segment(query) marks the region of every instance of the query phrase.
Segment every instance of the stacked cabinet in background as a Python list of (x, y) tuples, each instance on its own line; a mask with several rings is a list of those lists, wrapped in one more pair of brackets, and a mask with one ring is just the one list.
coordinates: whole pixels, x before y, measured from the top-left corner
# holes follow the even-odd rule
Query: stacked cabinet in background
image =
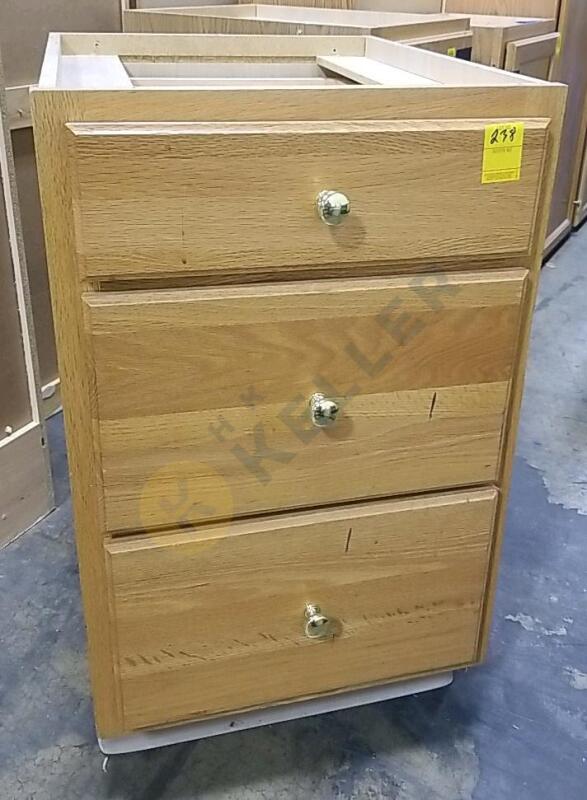
[(44, 421), (40, 409), (40, 382), (25, 256), (5, 92), (2, 87), (3, 70), (0, 59), (0, 546), (10, 541), (33, 524), (53, 507), (53, 499)]
[(557, 29), (561, 36), (559, 53), (554, 63), (551, 78), (569, 85), (569, 92), (559, 161), (550, 217), (546, 247), (547, 254), (568, 235), (573, 226), (582, 222), (587, 214), (587, 158), (586, 153), (587, 133), (587, 4), (584, 0), (445, 0), (445, 10), (459, 13), (500, 14), (551, 17), (557, 20)]

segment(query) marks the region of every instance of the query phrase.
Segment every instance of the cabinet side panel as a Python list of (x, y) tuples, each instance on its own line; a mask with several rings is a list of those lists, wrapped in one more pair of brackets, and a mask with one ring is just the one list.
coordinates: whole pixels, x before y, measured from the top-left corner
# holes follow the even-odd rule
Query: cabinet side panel
[(99, 485), (99, 468), (92, 427), (93, 370), (85, 332), (80, 294), (84, 287), (78, 280), (72, 236), (73, 225), (71, 202), (70, 173), (66, 162), (65, 123), (79, 116), (72, 96), (56, 92), (35, 92), (32, 101), (40, 186), (46, 234), (46, 243), (57, 337), (77, 543), (82, 590), (88, 634), (89, 660), (97, 728), (101, 736), (113, 736), (123, 732), (113, 643), (110, 619), (106, 567), (102, 546), (103, 508)]
[(488, 578), (488, 587), (479, 635), (479, 658), (484, 658), (488, 645), (492, 613), (498, 574), (499, 560), (501, 551), (519, 420), (533, 315), (540, 275), (544, 247), (557, 164), (566, 97), (566, 92), (562, 89), (555, 94), (545, 96), (550, 98), (550, 109), (547, 113), (551, 120), (546, 147), (542, 182), (538, 198), (538, 215), (532, 247), (532, 251), (528, 264), (530, 271), (523, 308), (516, 366), (512, 383), (508, 417), (504, 430), (506, 430), (499, 484), (501, 489), (497, 512), (496, 525)]

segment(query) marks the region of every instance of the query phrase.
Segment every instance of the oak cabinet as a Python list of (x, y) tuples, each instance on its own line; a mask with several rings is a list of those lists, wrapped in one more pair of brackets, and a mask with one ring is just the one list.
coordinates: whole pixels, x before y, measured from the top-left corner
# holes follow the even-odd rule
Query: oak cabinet
[(189, 36), (61, 34), (52, 36), (33, 109), (62, 376), (80, 565), (97, 725), (102, 744), (162, 727), (328, 697), (478, 663), (486, 647), (530, 323), (565, 101), (565, 88), (373, 37)]

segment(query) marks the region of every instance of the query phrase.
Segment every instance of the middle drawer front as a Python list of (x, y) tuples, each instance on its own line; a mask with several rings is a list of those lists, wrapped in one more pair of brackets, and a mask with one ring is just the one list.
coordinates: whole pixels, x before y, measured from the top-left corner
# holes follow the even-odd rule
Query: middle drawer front
[[(220, 289), (97, 294), (86, 297), (95, 360), (99, 441), (101, 452), (107, 528), (112, 532), (178, 525), (262, 512), (496, 481), (501, 437), (518, 334), (525, 272), (514, 270), (494, 273), (306, 283)], [(337, 403), (340, 409), (331, 427), (317, 427), (308, 402), (316, 392)]]
[[(396, 501), (385, 501), (329, 510), (306, 512), (253, 521), (236, 521), (177, 534), (116, 541), (107, 545), (124, 719), (130, 729), (281, 702), (468, 664), (477, 660), (477, 642), (492, 536), (497, 491), (487, 489)], [(306, 616), (306, 605), (317, 605), (326, 621)]]

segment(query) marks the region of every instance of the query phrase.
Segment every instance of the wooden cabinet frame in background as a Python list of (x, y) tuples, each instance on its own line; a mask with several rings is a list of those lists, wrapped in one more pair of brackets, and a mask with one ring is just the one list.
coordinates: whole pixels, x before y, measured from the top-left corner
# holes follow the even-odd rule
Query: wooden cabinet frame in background
[(38, 0), (28, 4), (29, 14), (23, 15), (19, 0), (2, 0), (0, 14), (0, 47), (4, 55), (4, 85), (6, 89), (7, 123), (11, 136), (15, 165), (16, 189), (20, 202), (21, 218), (28, 269), (33, 319), (38, 345), (39, 372), (41, 383), (41, 413), (46, 418), (61, 408), (60, 384), (54, 338), (53, 323), (47, 276), (46, 261), (37, 180), (29, 96), (30, 86), (37, 83), (46, 37), (50, 31), (67, 29), (88, 30), (120, 30), (120, 0), (53, 0), (49, 3)]
[[(19, 426), (14, 425), (10, 413), (0, 420), (0, 546), (13, 539), (49, 512), (54, 506), (53, 493), (44, 422), (41, 412), (41, 398), (38, 363), (32, 319), (31, 303), (26, 266), (6, 98), (3, 88), (3, 70), (0, 58), (0, 169), (2, 189), (1, 213), (5, 214), (8, 237), (9, 264), (0, 264), (0, 269), (9, 271), (5, 281), (13, 280), (19, 331), (10, 348), (8, 340), (2, 343), (7, 374), (0, 387), (3, 401), (16, 389), (15, 372), (26, 377), (26, 393), (18, 402), (19, 408), (12, 411)], [(13, 296), (6, 294), (0, 301), (12, 307), (5, 312), (14, 314)], [(9, 359), (16, 361), (14, 371), (10, 371)]]

